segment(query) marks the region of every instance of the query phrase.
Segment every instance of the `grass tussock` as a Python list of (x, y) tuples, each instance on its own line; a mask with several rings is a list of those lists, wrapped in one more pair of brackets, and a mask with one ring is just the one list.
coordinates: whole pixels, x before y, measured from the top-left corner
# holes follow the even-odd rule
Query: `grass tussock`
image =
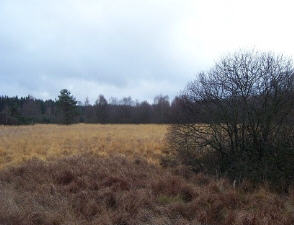
[(0, 224), (15, 225), (54, 225), (69, 224), (76, 225), (80, 224), (89, 225), (97, 224), (102, 225), (189, 225), (212, 224), (219, 225), (294, 225), (293, 194), (283, 197), (261, 188), (249, 192), (242, 189), (235, 189), (231, 183), (224, 179), (214, 179), (201, 174), (191, 174), (185, 178), (182, 174), (186, 174), (185, 168), (179, 168), (172, 170), (163, 169), (156, 165), (148, 163), (145, 159), (129, 159), (121, 156), (103, 157), (92, 154), (70, 156), (45, 162), (35, 158), (14, 167), (8, 167), (0, 171)]

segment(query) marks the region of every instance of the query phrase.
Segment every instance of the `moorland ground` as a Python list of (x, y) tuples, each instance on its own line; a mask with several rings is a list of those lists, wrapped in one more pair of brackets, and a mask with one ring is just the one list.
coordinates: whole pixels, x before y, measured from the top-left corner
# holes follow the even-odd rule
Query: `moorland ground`
[(220, 224), (255, 225), (294, 225), (294, 193), (291, 188), (288, 194), (280, 194), (269, 191), (265, 185), (253, 189), (248, 181), (236, 187), (226, 179), (210, 177), (200, 173), (195, 174), (183, 166), (177, 166), (170, 168), (162, 168), (159, 163), (163, 152), (167, 150), (167, 146), (165, 142), (166, 125), (93, 125), (80, 124), (71, 126), (51, 125), (17, 126), (0, 126), (0, 225), (42, 225), (74, 224), (131, 225), (170, 225), (175, 224), (216, 225)]
[(91, 152), (98, 155), (103, 156), (114, 154), (119, 154), (128, 157), (142, 157), (151, 162), (157, 163), (164, 147), (165, 134), (167, 127), (166, 125), (100, 125), (78, 124), (69, 126), (57, 125), (12, 126), (0, 126), (0, 168), (10, 165), (16, 165), (33, 157), (44, 160), (77, 154), (87, 153)]

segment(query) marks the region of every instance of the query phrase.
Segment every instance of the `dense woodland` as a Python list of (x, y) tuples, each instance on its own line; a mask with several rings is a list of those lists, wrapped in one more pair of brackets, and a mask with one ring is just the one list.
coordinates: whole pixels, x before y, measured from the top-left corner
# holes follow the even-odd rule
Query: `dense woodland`
[[(135, 101), (130, 97), (126, 97), (121, 99), (111, 98), (108, 102), (103, 95), (100, 95), (93, 106), (89, 102), (86, 98), (84, 103), (75, 101), (72, 107), (74, 115), (69, 122), (64, 122), (64, 111), (61, 105), (58, 103), (59, 99), (55, 100), (45, 100), (37, 99), (31, 96), (23, 97), (16, 97), (0, 96), (0, 124), (9, 125), (16, 125), (42, 123), (113, 123), (171, 123), (176, 120), (177, 112), (177, 98), (170, 102), (169, 97), (167, 96), (160, 95), (154, 98), (153, 104), (151, 104), (146, 101), (141, 102)], [(72, 96), (71, 96), (74, 100), (76, 99)]]

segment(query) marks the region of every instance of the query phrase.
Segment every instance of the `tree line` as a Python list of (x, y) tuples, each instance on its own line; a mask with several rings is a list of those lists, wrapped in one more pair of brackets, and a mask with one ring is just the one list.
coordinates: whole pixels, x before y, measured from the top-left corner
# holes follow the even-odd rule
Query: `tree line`
[(159, 95), (154, 98), (154, 102), (152, 104), (146, 101), (135, 101), (130, 97), (125, 97), (121, 99), (113, 98), (113, 97), (108, 100), (102, 95), (99, 96), (94, 104), (90, 104), (88, 98), (83, 103), (76, 100), (69, 90), (63, 89), (56, 100), (47, 100), (37, 99), (32, 96), (22, 97), (16, 97), (0, 96), (0, 124), (5, 125), (20, 125), (40, 123), (54, 123), (61, 124), (84, 123), (171, 123), (176, 120), (178, 108), (177, 97), (170, 102), (168, 95)]

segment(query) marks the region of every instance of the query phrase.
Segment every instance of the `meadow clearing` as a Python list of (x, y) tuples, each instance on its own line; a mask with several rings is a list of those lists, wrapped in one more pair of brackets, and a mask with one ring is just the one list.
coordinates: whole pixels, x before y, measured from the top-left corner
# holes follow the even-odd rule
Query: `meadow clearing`
[(12, 126), (0, 126), (0, 168), (10, 165), (16, 165), (31, 158), (35, 157), (41, 160), (58, 158), (59, 157), (85, 153), (89, 152), (103, 156), (114, 154), (129, 157), (143, 157), (149, 162), (158, 163), (162, 151), (165, 146), (165, 136), (167, 125), (100, 125), (78, 124), (69, 126), (57, 125)]
[(170, 168), (162, 168), (159, 163), (162, 152), (166, 150), (165, 135), (168, 125), (94, 125), (78, 124), (69, 126), (53, 125), (17, 126), (0, 127), (0, 225), (7, 225), (113, 225), (290, 225), (294, 225), (294, 191), (290, 190), (290, 194), (284, 195), (271, 192), (264, 186), (252, 189), (249, 182), (236, 187), (227, 179), (210, 177), (200, 173), (196, 174), (183, 166), (178, 166)]

